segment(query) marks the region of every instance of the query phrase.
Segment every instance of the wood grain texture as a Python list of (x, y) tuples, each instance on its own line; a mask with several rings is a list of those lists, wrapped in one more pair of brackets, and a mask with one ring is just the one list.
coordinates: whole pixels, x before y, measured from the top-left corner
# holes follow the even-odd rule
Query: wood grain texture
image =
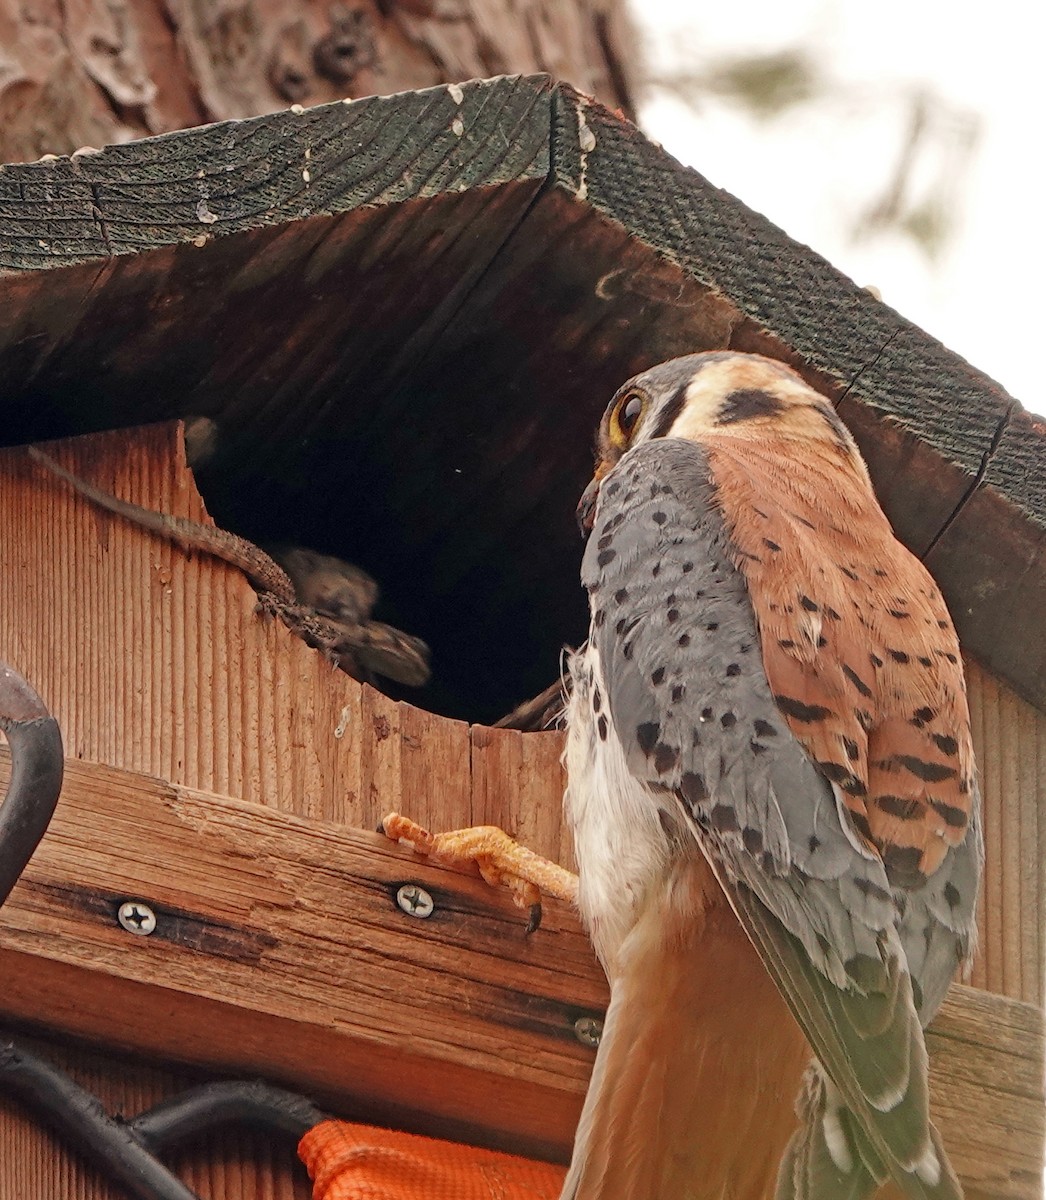
[[(7, 164), (0, 169), (0, 271), (50, 269), (256, 229), (352, 211), (363, 205), (386, 205), (453, 192), (464, 179), (486, 187), (547, 174), (550, 79), (539, 76), (495, 83), (475, 81), (460, 86), (461, 101), (446, 87), (278, 113), (248, 121), (228, 121), (123, 145), (111, 145), (98, 152), (28, 164)], [(535, 108), (542, 120), (530, 121)]]
[[(0, 1005), (4, 1015), (120, 1047), (227, 1072), (259, 1073), (308, 1092), (345, 1115), (498, 1145), (559, 1160), (566, 1156), (593, 1058), (572, 1034), (576, 1017), (603, 1011), (606, 984), (573, 914), (550, 900), (541, 929), (528, 938), (520, 910), (474, 877), (433, 867), (378, 836), (92, 764), (72, 763), (56, 820), (0, 917), (0, 970), (7, 982)], [(931, 1034), (934, 1106), (971, 1196), (1033, 1198), (1042, 1166), (1041, 1010), (967, 988), (955, 988)], [(113, 919), (117, 904), (129, 896), (144, 900), (157, 912), (157, 929), (147, 938), (126, 934)], [(395, 889), (404, 881), (417, 882), (432, 894), (436, 910), (426, 921), (406, 916), (395, 906)], [(126, 1014), (153, 1014), (150, 1020), (129, 1020)]]
[[(393, 623), (425, 637), (442, 663), (434, 688), (444, 690), (441, 711), (494, 721), (505, 711), (498, 696), (466, 700), (477, 677), (495, 691), (512, 685), (479, 669), (485, 651), (476, 637), (455, 637), (466, 596), (432, 592), (432, 553), (421, 555), (412, 528), (437, 499), (468, 490), (470, 461), (488, 443), (467, 426), (473, 396), (458, 362), (445, 392), (437, 391), (421, 366), (439, 349), (443, 328), (499, 252), (548, 176), (549, 82), (543, 78), (470, 85), (425, 93), (406, 106), (385, 98), (216, 127), (200, 142), (197, 131), (149, 140), (128, 157), (121, 146), (88, 158), (0, 169), (0, 259), (13, 269), (0, 278), (5, 317), (0, 333), (0, 382), (5, 420), (0, 440), (15, 442), (188, 415), (214, 416), (220, 425), (219, 455), (207, 478), (207, 494), (221, 523), (256, 541), (302, 542), (360, 563), (381, 579)], [(497, 517), (475, 509), (464, 530)], [(510, 404), (501, 418), (511, 424), (525, 415)], [(57, 266), (62, 266), (60, 300), (53, 289)], [(452, 432), (460, 455), (445, 452)], [(534, 657), (524, 645), (517, 660)]]
[(979, 915), (979, 948), (971, 981), (978, 987), (1043, 1006), (1046, 977), (1046, 809), (1046, 716), (1020, 698), (972, 660), (966, 664), (973, 733), (983, 796), (986, 857)]
[[(60, 813), (0, 916), (0, 971), (7, 982), (0, 1005), (6, 1016), (153, 1055), (283, 1080), (351, 1111), (548, 1154), (565, 1154), (593, 1056), (574, 1036), (574, 1020), (605, 1007), (607, 989), (578, 923), (564, 907), (549, 901), (540, 932), (526, 936), (526, 915), (475, 877), (437, 870), (382, 837), (315, 819), (310, 820), (92, 764), (70, 763)], [(148, 939), (126, 934), (114, 920), (115, 908), (126, 898), (141, 898), (157, 912), (157, 929)], [(404, 915), (396, 905), (396, 888), (411, 880), (430, 890), (436, 910), (426, 921)], [(163, 1021), (128, 1022), (127, 1011), (163, 1011)], [(513, 1104), (496, 1102), (509, 1089)]]

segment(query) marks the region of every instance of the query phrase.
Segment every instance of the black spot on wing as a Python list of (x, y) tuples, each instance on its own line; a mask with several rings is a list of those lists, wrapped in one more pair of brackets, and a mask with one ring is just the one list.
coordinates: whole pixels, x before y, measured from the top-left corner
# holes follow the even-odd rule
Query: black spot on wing
[(785, 715), (803, 723), (811, 723), (816, 721), (823, 720), (831, 715), (831, 710), (821, 705), (809, 704), (794, 698), (779, 694), (775, 694), (774, 698), (781, 710)]
[(658, 742), (654, 749), (654, 769), (659, 774), (665, 774), (673, 769), (679, 761), (679, 750), (663, 742)]
[(861, 695), (867, 698), (871, 698), (873, 694), (872, 690), (860, 677), (860, 676), (845, 663), (842, 666), (842, 670), (845, 676)]
[(882, 794), (874, 797), (873, 802), (882, 812), (903, 820), (913, 820), (921, 817), (925, 811), (925, 807), (922, 801), (913, 797), (903, 797), (890, 794)]
[(881, 902), (889, 903), (893, 900), (890, 892), (873, 881), (863, 876), (857, 875), (853, 881), (855, 886), (861, 893), (872, 897)]
[(746, 850), (753, 855), (758, 855), (762, 852), (763, 846), (763, 838), (762, 834), (758, 829), (747, 827), (742, 831), (742, 839)]
[(690, 805), (695, 807), (708, 799), (709, 795), (704, 779), (700, 774), (693, 772), (685, 772), (681, 778), (679, 790), (682, 796)]
[(916, 888), (925, 883), (926, 877), (920, 868), (921, 852), (918, 847), (888, 845), (882, 848), (881, 853), (887, 876), (892, 885), (910, 889)]
[(872, 842), (872, 833), (870, 825), (866, 816), (863, 812), (847, 809), (847, 816), (856, 832), (866, 840)]
[(640, 724), (636, 729), (636, 740), (643, 753), (649, 758), (652, 753), (660, 735), (660, 726), (656, 723), (649, 722)]
[(734, 808), (723, 804), (716, 804), (708, 814), (708, 821), (712, 828), (720, 832), (740, 832), (740, 828)]
[(841, 787), (847, 794), (857, 797), (864, 797), (867, 793), (867, 788), (862, 779), (856, 775), (845, 765), (827, 760), (818, 760), (816, 764), (818, 768), (824, 776)]
[(954, 828), (964, 828), (968, 820), (966, 812), (962, 809), (938, 800), (930, 800), (931, 806), (936, 813), (944, 820), (946, 824)]
[(892, 757), (892, 761), (922, 781), (936, 783), (955, 777), (956, 773), (955, 768), (942, 764), (930, 762), (911, 755), (897, 755)]

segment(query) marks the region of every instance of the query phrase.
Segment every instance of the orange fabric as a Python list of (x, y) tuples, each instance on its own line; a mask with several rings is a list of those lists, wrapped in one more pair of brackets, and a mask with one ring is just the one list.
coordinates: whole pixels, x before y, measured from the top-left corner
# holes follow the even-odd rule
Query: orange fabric
[(369, 1126), (330, 1120), (313, 1127), (302, 1137), (297, 1151), (313, 1180), (313, 1200), (558, 1200), (566, 1169), (501, 1153)]

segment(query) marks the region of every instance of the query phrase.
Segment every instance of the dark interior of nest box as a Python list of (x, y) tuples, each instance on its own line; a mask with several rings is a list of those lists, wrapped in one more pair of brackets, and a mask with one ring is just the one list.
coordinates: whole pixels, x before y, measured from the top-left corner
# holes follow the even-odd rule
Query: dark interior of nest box
[(583, 546), (574, 522), (574, 508), (591, 471), (594, 430), (610, 395), (633, 373), (670, 356), (728, 344), (737, 312), (593, 212), (555, 189), (521, 199), (510, 186), (321, 218), (108, 261), (5, 278), (0, 333), (0, 384), (8, 445), (190, 415), (209, 415), (219, 426), (218, 453), (196, 476), (215, 522), (258, 542), (295, 542), (357, 562), (376, 575), (384, 593), (378, 616), (424, 638), (432, 648), (433, 680), (425, 689), (398, 694), (437, 713), (489, 723), (557, 677), (562, 647), (584, 639), (588, 609), (577, 577)]

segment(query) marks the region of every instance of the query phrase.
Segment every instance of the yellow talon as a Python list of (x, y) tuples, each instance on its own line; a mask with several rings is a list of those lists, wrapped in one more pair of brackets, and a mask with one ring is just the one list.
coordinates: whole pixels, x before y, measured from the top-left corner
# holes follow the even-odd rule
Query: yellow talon
[(548, 894), (575, 905), (577, 898), (577, 876), (520, 845), (498, 826), (479, 826), (433, 834), (413, 821), (396, 813), (390, 813), (382, 820), (381, 829), (390, 838), (410, 846), (415, 851), (442, 865), (458, 867), (475, 865), (484, 880), (492, 887), (507, 886), (517, 907), (531, 909), (527, 930), (531, 932), (538, 927), (541, 917), (541, 895)]

